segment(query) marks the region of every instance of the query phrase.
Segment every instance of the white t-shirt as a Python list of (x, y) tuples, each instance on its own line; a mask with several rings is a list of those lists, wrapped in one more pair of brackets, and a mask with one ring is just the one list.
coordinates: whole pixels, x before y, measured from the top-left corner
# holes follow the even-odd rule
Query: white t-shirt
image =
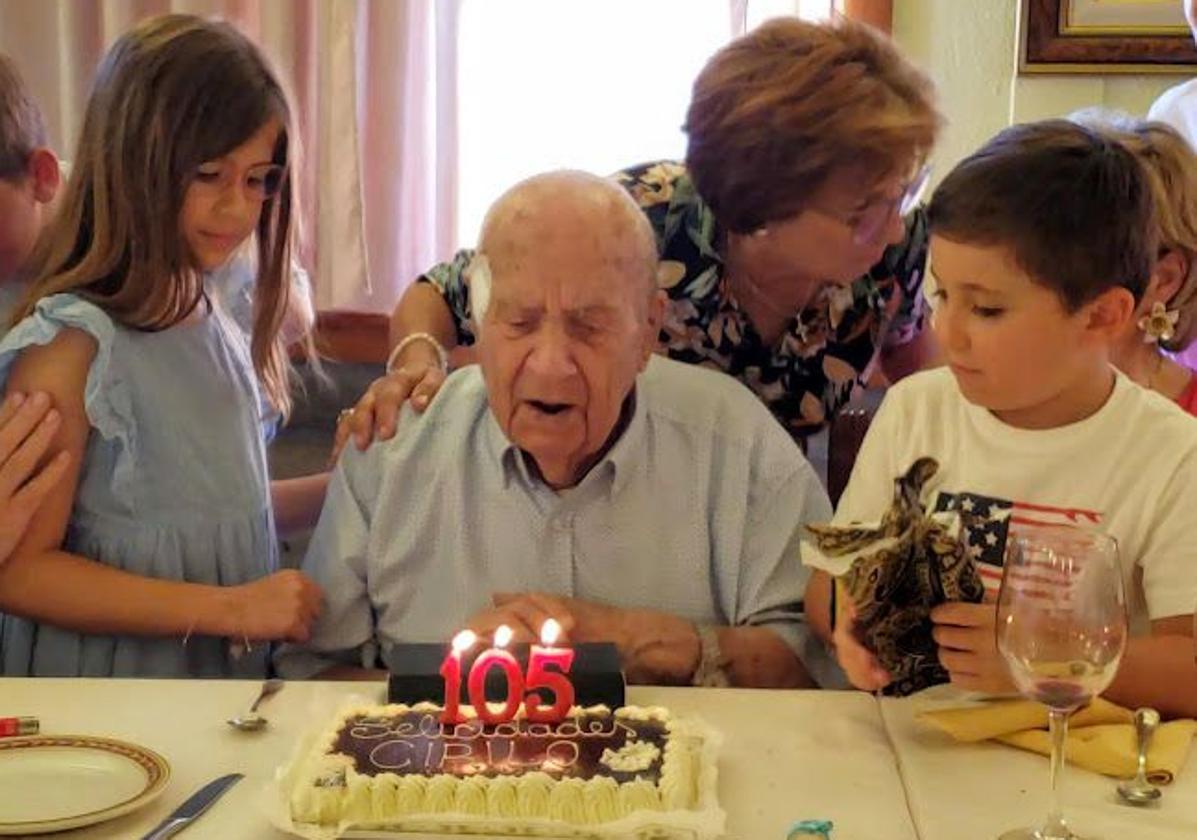
[(1186, 138), (1197, 151), (1197, 79), (1169, 88), (1153, 104), (1148, 113), (1148, 119), (1164, 122), (1172, 126)]
[[(1118, 539), (1134, 635), (1148, 634), (1148, 620), (1193, 613), (1197, 602), (1197, 420), (1166, 399), (1118, 374), (1111, 397), (1098, 412), (1080, 422), (1044, 431), (1011, 427), (963, 397), (949, 368), (941, 368), (909, 376), (890, 389), (870, 427), (833, 522), (877, 522), (892, 501), (894, 480), (921, 456), (936, 458), (940, 468), (923, 489), (923, 501), (928, 510), (952, 510), (959, 506), (981, 516), (981, 520), (964, 534), (988, 588), (997, 589), (1007, 532), (1039, 522), (1071, 523), (1098, 528)], [(834, 575), (844, 569), (827, 567)]]

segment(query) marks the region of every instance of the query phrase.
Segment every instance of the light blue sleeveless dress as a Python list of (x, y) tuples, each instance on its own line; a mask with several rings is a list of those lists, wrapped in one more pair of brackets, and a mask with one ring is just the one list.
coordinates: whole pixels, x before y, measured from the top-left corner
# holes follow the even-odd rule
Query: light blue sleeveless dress
[[(20, 349), (49, 342), (64, 326), (85, 330), (99, 345), (86, 382), (85, 403), (92, 429), (64, 546), (68, 551), (138, 575), (214, 585), (237, 585), (265, 576), (277, 569), (278, 551), (270, 503), (268, 471), (261, 431), (261, 400), (245, 337), (218, 306), (204, 319), (158, 332), (141, 332), (118, 325), (102, 310), (74, 295), (64, 294), (42, 299), (33, 315), (19, 323), (0, 342), (0, 386), (4, 383)], [(192, 635), (185, 647), (180, 637), (162, 638), (87, 635), (0, 614), (0, 673), (11, 676), (261, 677), (269, 660), (265, 643), (255, 643), (249, 653), (234, 657), (228, 640)]]

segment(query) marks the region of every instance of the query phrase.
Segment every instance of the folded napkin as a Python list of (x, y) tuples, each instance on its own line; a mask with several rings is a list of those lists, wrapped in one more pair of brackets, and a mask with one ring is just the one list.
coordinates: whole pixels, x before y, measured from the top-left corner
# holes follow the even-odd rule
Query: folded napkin
[[(918, 719), (943, 731), (962, 742), (975, 742), (990, 739), (1049, 756), (1051, 748), (1047, 707), (1029, 700), (998, 700), (963, 708), (952, 708), (919, 713)], [(1092, 771), (1119, 778), (1130, 778), (1137, 772), (1137, 747), (1131, 711), (1099, 698), (1091, 704), (1070, 716), (1066, 755), (1069, 762)], [(1186, 719), (1163, 723), (1155, 732), (1147, 756), (1148, 777), (1155, 784), (1169, 784), (1184, 765), (1197, 727), (1197, 721)]]

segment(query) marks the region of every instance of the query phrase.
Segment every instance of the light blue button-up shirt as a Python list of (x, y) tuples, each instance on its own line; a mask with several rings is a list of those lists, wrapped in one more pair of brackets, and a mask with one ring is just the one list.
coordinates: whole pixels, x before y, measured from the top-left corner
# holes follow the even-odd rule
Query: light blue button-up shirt
[(805, 523), (829, 520), (831, 508), (820, 482), (796, 445), (756, 397), (732, 377), (655, 356), (637, 380), (633, 413), (620, 438), (574, 488), (554, 492), (528, 467), (523, 454), (507, 439), (489, 410), (484, 380), (477, 365), (453, 373), (424, 415), (405, 409), (396, 436), (361, 453), (348, 446), (331, 480), (327, 500), (302, 568), (325, 589), (325, 608), (305, 649), (284, 645), (275, 660), (283, 676), (303, 679), (337, 662), (362, 663), (362, 650), (401, 642), (447, 641), (476, 613), (491, 606), (492, 592), (542, 591), (620, 606), (664, 611), (701, 624), (769, 626), (804, 659), (812, 642), (799, 609), (807, 577), (797, 550)]

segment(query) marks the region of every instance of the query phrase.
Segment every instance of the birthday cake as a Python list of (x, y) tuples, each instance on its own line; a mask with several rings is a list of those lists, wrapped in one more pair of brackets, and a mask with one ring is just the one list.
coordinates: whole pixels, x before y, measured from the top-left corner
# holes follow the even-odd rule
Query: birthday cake
[(442, 723), (442, 706), (420, 703), (414, 705), (356, 706), (344, 708), (292, 764), (284, 793), (293, 829), (302, 827), (555, 837), (718, 837), (724, 818), (715, 801), (716, 735), (699, 721), (679, 719), (662, 708), (573, 707), (564, 719), (553, 723), (532, 723), (521, 713), (508, 722), (489, 724), (470, 713), (461, 723)]

